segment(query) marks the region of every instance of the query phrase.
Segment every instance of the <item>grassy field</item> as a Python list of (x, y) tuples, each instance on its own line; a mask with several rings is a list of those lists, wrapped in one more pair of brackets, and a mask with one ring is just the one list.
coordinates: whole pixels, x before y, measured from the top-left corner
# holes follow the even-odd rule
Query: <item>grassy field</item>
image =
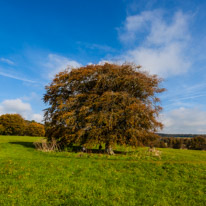
[(162, 153), (161, 159), (148, 153), (147, 148), (139, 148), (136, 152), (112, 156), (100, 154), (81, 154), (72, 152), (46, 153), (35, 150), (32, 143), (39, 138), (32, 137), (0, 136), (0, 205), (73, 205), (125, 205), (154, 205), (158, 206), (177, 205), (193, 206), (206, 204), (206, 151), (179, 150), (169, 149), (161, 149)]

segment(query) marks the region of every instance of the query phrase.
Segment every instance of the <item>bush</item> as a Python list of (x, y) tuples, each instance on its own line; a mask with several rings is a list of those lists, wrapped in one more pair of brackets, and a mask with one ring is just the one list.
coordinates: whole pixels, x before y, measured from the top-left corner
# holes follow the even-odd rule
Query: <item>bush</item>
[(206, 137), (204, 136), (196, 136), (198, 137), (188, 138), (182, 138), (170, 137), (166, 137), (162, 138), (155, 142), (155, 147), (165, 148), (165, 147), (177, 149), (185, 149), (202, 150), (206, 150)]
[(191, 148), (189, 149), (200, 150), (206, 150), (206, 137), (202, 136), (198, 136), (196, 137), (191, 139), (189, 147)]
[(45, 132), (44, 125), (41, 124), (34, 121), (32, 121), (24, 120), (22, 116), (18, 114), (5, 114), (0, 116), (0, 135), (14, 135), (21, 136), (25, 135), (32, 136), (42, 136), (42, 138), (45, 134)]
[(45, 133), (44, 125), (34, 122), (30, 122), (32, 123), (28, 123), (27, 126), (25, 134), (29, 136), (37, 136), (42, 137), (46, 134)]
[(25, 130), (26, 126), (25, 121), (22, 117), (21, 115), (17, 114), (3, 114), (5, 115), (1, 115), (0, 118), (1, 129), (0, 131), (1, 131), (3, 135), (24, 135)]

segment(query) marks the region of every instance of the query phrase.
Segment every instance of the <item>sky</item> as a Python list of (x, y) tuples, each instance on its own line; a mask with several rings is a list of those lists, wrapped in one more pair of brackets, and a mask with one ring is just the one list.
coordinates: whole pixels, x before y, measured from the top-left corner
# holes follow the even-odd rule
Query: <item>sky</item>
[(43, 120), (44, 109), (48, 106), (43, 103), (42, 98), (46, 91), (44, 87), (51, 82), (54, 75), (68, 67), (74, 68), (90, 64), (97, 64), (106, 62), (121, 63), (134, 63), (142, 66), (142, 70), (146, 70), (151, 74), (156, 74), (165, 80), (161, 84), (167, 91), (159, 95), (163, 109), (158, 119), (164, 124), (164, 129), (160, 132), (169, 133), (179, 133), (206, 134), (206, 57), (205, 53), (206, 47), (206, 1), (202, 0), (96, 0), (28, 0), (0, 0), (0, 114), (11, 113), (19, 113), (26, 119), (39, 121)]

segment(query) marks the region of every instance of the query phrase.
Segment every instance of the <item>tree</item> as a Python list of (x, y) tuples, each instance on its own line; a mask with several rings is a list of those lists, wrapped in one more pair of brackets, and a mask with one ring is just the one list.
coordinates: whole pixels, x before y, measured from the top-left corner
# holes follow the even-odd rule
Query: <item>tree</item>
[(156, 119), (161, 109), (159, 105), (160, 99), (156, 97), (156, 94), (163, 92), (165, 88), (160, 88), (159, 85), (162, 80), (155, 75), (150, 75), (140, 70), (140, 66), (107, 64), (103, 65), (90, 65), (69, 71), (66, 70), (57, 74), (51, 83), (46, 88), (46, 93), (43, 101), (50, 106), (45, 110), (45, 115), (46, 135), (49, 141), (53, 138), (57, 139), (59, 142), (67, 144), (76, 143), (82, 145), (87, 146), (105, 143), (107, 149), (116, 144), (127, 144), (135, 146), (144, 145), (154, 138), (157, 129), (162, 128), (162, 124)]
[(28, 120), (26, 129), (25, 134), (29, 136), (43, 137), (45, 134), (45, 132), (44, 125), (40, 124), (41, 123), (31, 122), (33, 121), (29, 122)]
[(3, 125), (0, 124), (0, 135), (3, 135), (4, 131), (4, 129)]
[(0, 116), (0, 123), (2, 130), (2, 134), (5, 135), (24, 135), (25, 127), (26, 127), (25, 122), (21, 115), (17, 114), (5, 114)]

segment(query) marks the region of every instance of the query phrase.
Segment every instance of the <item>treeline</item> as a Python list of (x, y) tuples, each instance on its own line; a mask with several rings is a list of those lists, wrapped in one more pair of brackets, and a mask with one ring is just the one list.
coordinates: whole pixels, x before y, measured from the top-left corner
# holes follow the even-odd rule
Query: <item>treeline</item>
[[(186, 137), (184, 138), (189, 137), (190, 138), (200, 136), (199, 134), (172, 134), (160, 133), (156, 133), (161, 137)], [(205, 134), (200, 135), (202, 136), (206, 136)]]
[(153, 146), (161, 148), (166, 148), (183, 149), (200, 150), (206, 150), (206, 136), (198, 136), (190, 138), (186, 138), (178, 137), (180, 138), (170, 137), (162, 137), (157, 140), (153, 145)]
[(0, 116), (0, 135), (8, 135), (27, 136), (44, 136), (45, 134), (45, 130), (44, 125), (41, 124), (34, 121), (25, 120), (21, 115), (17, 114), (5, 114)]

